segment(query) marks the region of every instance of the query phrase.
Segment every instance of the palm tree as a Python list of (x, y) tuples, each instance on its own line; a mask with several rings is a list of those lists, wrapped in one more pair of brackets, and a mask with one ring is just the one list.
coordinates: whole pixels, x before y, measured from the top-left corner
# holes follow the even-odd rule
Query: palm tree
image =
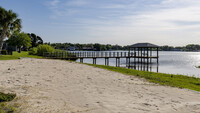
[(39, 36), (37, 36), (33, 33), (30, 34), (29, 32), (28, 34), (32, 41), (32, 47), (36, 47), (40, 44), (43, 44), (43, 41), (41, 37)]
[(0, 52), (1, 52), (3, 45), (4, 40), (6, 37), (10, 37), (13, 32), (20, 31), (21, 27), (21, 20), (19, 19), (18, 18), (17, 14), (12, 11), (13, 10), (8, 10), (8, 11), (1, 7), (0, 8)]

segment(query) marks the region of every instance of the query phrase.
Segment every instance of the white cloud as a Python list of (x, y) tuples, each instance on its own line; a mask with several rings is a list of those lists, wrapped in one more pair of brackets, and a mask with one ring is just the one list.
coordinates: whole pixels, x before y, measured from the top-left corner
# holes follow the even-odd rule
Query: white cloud
[(65, 3), (65, 5), (70, 6), (82, 6), (88, 4), (87, 0), (71, 0), (73, 1), (69, 1)]
[(50, 7), (57, 7), (57, 6), (60, 1), (61, 0), (53, 0), (48, 3), (52, 6)]
[(101, 8), (110, 9), (122, 9), (126, 8), (126, 5), (118, 4), (112, 4), (110, 5), (106, 5), (101, 7)]
[(52, 13), (51, 12), (50, 18), (55, 19), (61, 19), (61, 18), (65, 19), (67, 16), (72, 15), (73, 15), (79, 12), (79, 10), (74, 8), (68, 8), (67, 5), (80, 5), (85, 3), (81, 2), (83, 0), (74, 0), (70, 2), (68, 2), (61, 0), (53, 0), (49, 2), (48, 3), (48, 7)]

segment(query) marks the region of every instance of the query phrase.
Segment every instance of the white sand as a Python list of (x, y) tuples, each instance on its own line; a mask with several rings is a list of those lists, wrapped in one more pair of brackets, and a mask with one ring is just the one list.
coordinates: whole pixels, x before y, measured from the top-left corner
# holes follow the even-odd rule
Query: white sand
[(175, 113), (200, 113), (200, 93), (191, 90), (168, 87), (157, 85), (136, 77), (121, 74), (85, 65), (72, 62), (56, 60), (34, 59), (24, 59), (18, 60), (0, 61), (0, 92), (11, 92), (16, 93), (18, 98), (15, 101), (22, 104), (20, 108), (22, 113), (36, 113), (40, 112), (55, 113)]

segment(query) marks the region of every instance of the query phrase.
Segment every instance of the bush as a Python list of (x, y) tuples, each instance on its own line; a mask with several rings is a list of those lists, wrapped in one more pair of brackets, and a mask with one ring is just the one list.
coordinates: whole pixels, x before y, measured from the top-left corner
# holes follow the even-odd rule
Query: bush
[(64, 50), (54, 49), (54, 52), (68, 52)]
[(2, 50), (1, 53), (3, 55), (7, 55), (8, 54), (7, 50)]
[[(64, 50), (54, 49), (54, 52), (55, 56), (54, 57), (69, 57), (64, 59), (69, 60), (73, 60), (74, 61), (78, 59), (77, 57), (76, 59), (76, 55), (67, 51)], [(63, 56), (63, 55), (64, 55), (65, 56)]]
[(54, 50), (54, 48), (48, 45), (39, 45), (37, 48), (37, 55), (42, 56), (43, 56), (43, 53), (46, 52), (53, 52)]
[(28, 52), (30, 56), (31, 55), (37, 55), (38, 51), (37, 53), (38, 49), (35, 47), (28, 50), (30, 51)]

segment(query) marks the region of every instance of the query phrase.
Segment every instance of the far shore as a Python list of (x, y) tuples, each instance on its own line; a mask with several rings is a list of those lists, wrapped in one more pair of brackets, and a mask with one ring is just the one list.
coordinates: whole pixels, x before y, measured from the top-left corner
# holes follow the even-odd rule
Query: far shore
[(96, 113), (166, 113), (188, 113), (192, 112), (197, 113), (200, 111), (200, 93), (194, 91), (167, 86), (163, 86), (153, 83), (151, 83), (144, 79), (134, 76), (126, 75), (86, 65), (68, 61), (44, 59), (25, 58), (18, 60), (11, 60), (1, 61), (0, 65), (1, 69), (0, 74), (1, 77), (0, 82), (0, 92), (9, 93), (16, 93), (17, 97), (10, 103), (16, 103), (21, 106), (17, 109), (19, 112), (40, 113), (46, 112), (51, 113)]

